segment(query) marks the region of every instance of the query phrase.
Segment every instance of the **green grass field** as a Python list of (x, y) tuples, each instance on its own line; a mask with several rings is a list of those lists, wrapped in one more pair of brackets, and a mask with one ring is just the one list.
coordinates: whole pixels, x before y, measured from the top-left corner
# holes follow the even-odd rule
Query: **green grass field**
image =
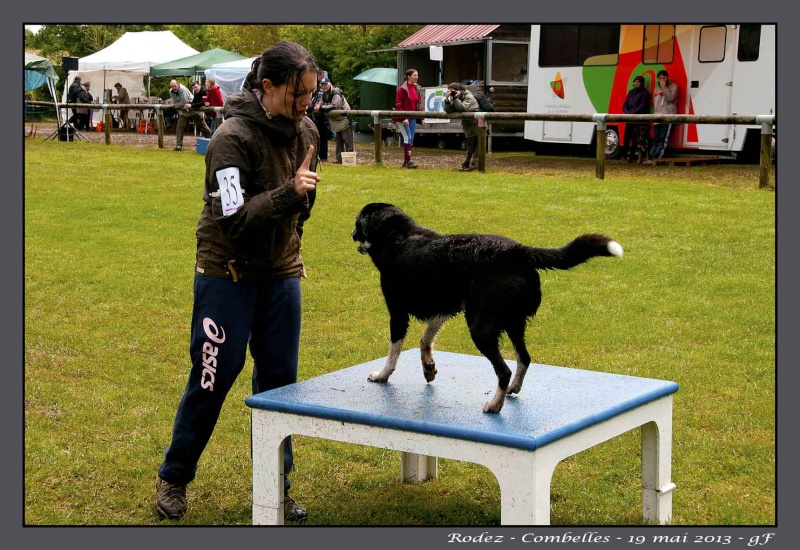
[[(625, 247), (624, 258), (596, 260), (571, 271), (542, 273), (544, 302), (527, 335), (534, 362), (671, 380), (681, 385), (675, 397), (673, 459), (675, 525), (769, 525), (775, 523), (775, 192), (758, 189), (758, 166), (732, 165), (631, 170), (608, 164), (605, 181), (596, 181), (591, 158), (534, 159), (522, 169), (499, 170), (497, 166), (521, 153), (490, 154), (488, 173), (457, 173), (461, 152), (453, 152), (453, 168), (409, 171), (391, 167), (325, 165), (316, 206), (306, 227), (303, 252), (309, 276), (302, 284), (304, 316), (300, 358), (301, 380), (385, 356), (388, 349), (388, 319), (374, 265), (356, 251), (350, 236), (356, 212), (368, 201), (387, 201), (402, 207), (420, 223), (442, 232), (494, 232), (537, 246), (559, 246), (583, 232), (606, 232)], [(159, 525), (153, 503), (155, 479), (189, 369), (188, 342), (197, 217), (202, 207), (203, 156), (84, 143), (66, 143), (29, 139), (25, 143), (25, 525)], [(438, 480), (417, 485), (400, 483), (398, 452), (296, 436), (292, 496), (309, 509), (308, 525), (499, 525), (499, 488), (493, 476), (482, 466), (440, 459)], [(551, 521), (556, 525), (620, 525), (641, 523), (639, 434), (636, 430), (563, 461), (553, 477)], [(250, 412), (243, 402), (250, 392), (250, 361), (232, 391), (189, 491), (189, 512), (179, 525), (250, 524), (251, 516)], [(447, 324), (437, 339), (437, 349), (478, 355), (461, 317)], [(412, 323), (406, 347), (416, 347), (422, 324)], [(504, 357), (514, 358), (509, 342), (503, 340)]]

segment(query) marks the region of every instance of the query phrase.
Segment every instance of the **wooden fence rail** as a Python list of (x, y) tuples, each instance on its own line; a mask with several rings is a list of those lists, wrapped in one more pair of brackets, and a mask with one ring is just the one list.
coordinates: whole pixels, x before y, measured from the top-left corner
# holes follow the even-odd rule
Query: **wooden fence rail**
[[(596, 124), (596, 178), (603, 181), (605, 173), (605, 135), (607, 122), (647, 122), (683, 124), (687, 123), (704, 124), (742, 124), (757, 125), (761, 127), (759, 188), (769, 187), (771, 168), (772, 141), (776, 119), (776, 115), (660, 115), (652, 114), (640, 115), (618, 114), (568, 114), (489, 112), (456, 113), (380, 110), (357, 110), (339, 111), (327, 112), (327, 116), (369, 117), (373, 120), (375, 163), (382, 164), (382, 118), (453, 119), (478, 119), (478, 170), (484, 173), (486, 169), (487, 135), (488, 124), (494, 121), (507, 120), (592, 122)], [(168, 104), (71, 104), (59, 104), (57, 108), (87, 108), (104, 111), (104, 128), (107, 144), (111, 144), (111, 111), (123, 109), (132, 110), (155, 110), (159, 149), (164, 147), (164, 110), (174, 108)], [(198, 110), (205, 112), (221, 112), (223, 107), (204, 107)], [(55, 106), (50, 102), (27, 101), (27, 105)]]

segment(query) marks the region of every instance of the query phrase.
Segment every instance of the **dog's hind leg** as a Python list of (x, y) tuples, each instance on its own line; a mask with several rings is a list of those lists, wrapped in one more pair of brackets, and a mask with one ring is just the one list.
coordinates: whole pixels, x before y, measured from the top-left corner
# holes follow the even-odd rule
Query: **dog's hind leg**
[(490, 413), (499, 413), (504, 405), (505, 399), (508, 392), (509, 381), (511, 377), (511, 371), (503, 359), (495, 344), (494, 350), (478, 347), (484, 355), (491, 361), (498, 379), (498, 387), (492, 399), (484, 404), (483, 408), (483, 412)]
[(427, 382), (433, 382), (438, 371), (435, 366), (435, 362), (433, 356), (433, 343), (436, 336), (443, 325), (450, 318), (446, 316), (439, 316), (428, 320), (422, 337), (420, 343), (421, 359), (423, 370), (423, 374)]
[(531, 361), (531, 359), (526, 347), (524, 333), (525, 327), (523, 322), (521, 327), (517, 326), (506, 331), (515, 350), (517, 362), (516, 370), (513, 378), (508, 388), (508, 394), (518, 394), (521, 390), (524, 379)]
[(397, 363), (407, 331), (410, 317), (406, 314), (390, 314), (390, 330), (391, 342), (386, 362), (381, 370), (373, 372), (368, 376), (368, 380), (374, 382), (386, 382), (389, 378), (396, 368)]
[(501, 356), (499, 349), (499, 332), (493, 334), (481, 333), (470, 325), (470, 331), (474, 342), (481, 353), (489, 359), (493, 366), (498, 380), (498, 386), (494, 397), (483, 405), (483, 412), (492, 413), (499, 413), (503, 407), (509, 384), (511, 377), (511, 370)]

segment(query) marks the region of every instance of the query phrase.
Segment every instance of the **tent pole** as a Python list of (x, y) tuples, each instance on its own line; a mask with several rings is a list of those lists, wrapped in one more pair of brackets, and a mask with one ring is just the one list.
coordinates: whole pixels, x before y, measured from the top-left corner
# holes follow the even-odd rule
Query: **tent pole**
[(47, 81), (48, 87), (52, 97), (53, 97), (58, 126), (60, 127), (62, 124), (62, 119), (60, 110), (58, 106), (58, 101), (56, 93), (55, 85), (52, 78), (47, 77)]

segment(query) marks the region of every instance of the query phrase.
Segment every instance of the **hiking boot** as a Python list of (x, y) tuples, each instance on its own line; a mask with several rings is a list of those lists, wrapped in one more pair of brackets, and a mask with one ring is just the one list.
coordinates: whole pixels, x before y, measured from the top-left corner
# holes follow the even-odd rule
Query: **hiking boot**
[(186, 485), (178, 485), (170, 483), (158, 477), (156, 488), (157, 492), (156, 507), (161, 515), (168, 519), (181, 519), (187, 510)]
[(287, 494), (284, 495), (284, 521), (305, 521), (307, 518), (307, 510), (298, 504)]
[(417, 168), (419, 166), (412, 160), (409, 161), (403, 165), (404, 168), (413, 169)]
[(180, 151), (182, 150), (182, 146), (175, 146), (173, 150), (174, 151)]

